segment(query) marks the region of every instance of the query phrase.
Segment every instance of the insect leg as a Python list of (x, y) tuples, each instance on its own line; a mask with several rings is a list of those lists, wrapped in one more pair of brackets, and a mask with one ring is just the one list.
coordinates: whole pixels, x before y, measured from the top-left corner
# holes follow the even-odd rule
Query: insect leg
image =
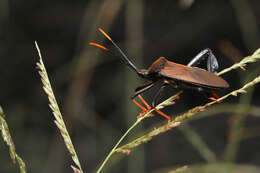
[[(145, 108), (141, 105), (135, 100), (134, 99), (132, 100), (134, 103), (135, 104), (143, 110), (143, 111), (137, 118), (144, 116), (144, 114), (151, 110), (151, 108), (147, 102), (143, 99), (141, 95), (138, 95), (138, 98), (144, 103), (147, 108), (147, 109)], [(153, 109), (159, 114), (164, 117), (168, 120), (168, 128), (170, 128), (170, 123), (171, 119), (170, 116), (167, 115), (158, 109), (156, 108)], [(163, 85), (160, 89), (164, 87), (166, 85)]]
[(216, 92), (215, 92), (212, 90), (210, 91), (213, 96), (214, 97), (209, 97), (210, 100), (215, 101), (218, 103), (220, 103), (219, 99), (218, 101), (219, 97)]
[(214, 101), (218, 103), (220, 103), (219, 99), (218, 101), (219, 97), (215, 91), (211, 90), (210, 91), (204, 92), (205, 96), (206, 97), (210, 100)]
[[(140, 94), (148, 90), (153, 86), (154, 86), (155, 82), (151, 81), (152, 82), (149, 82), (139, 87), (137, 87), (134, 94), (131, 98), (133, 103), (135, 104), (142, 109), (142, 113), (136, 118), (141, 117), (147, 112), (151, 109), (151, 108), (148, 103), (144, 100)], [(143, 102), (146, 107), (147, 108), (145, 108), (141, 105), (134, 99), (137, 95), (139, 99)]]
[(146, 112), (148, 110), (141, 105), (135, 100), (133, 98), (132, 102), (138, 106), (138, 107), (142, 109), (143, 112)]
[(167, 83), (163, 83), (163, 84), (157, 92), (154, 97), (152, 102), (152, 106), (154, 109), (155, 105), (155, 104), (157, 100), (166, 86), (169, 84)]
[(147, 108), (147, 110), (150, 110), (151, 108), (151, 106), (145, 101), (141, 95), (138, 95), (138, 97), (144, 104)]
[(202, 61), (206, 61), (207, 59), (207, 69), (209, 72), (216, 73), (218, 69), (218, 64), (217, 60), (215, 56), (209, 48), (203, 50), (195, 56), (187, 65), (188, 66), (195, 66), (199, 65)]
[(148, 90), (153, 86), (154, 86), (155, 83), (152, 81), (153, 82), (149, 82), (141, 86), (136, 88), (135, 92), (131, 98), (132, 99), (133, 99), (138, 95)]
[(146, 107), (146, 108), (141, 105), (134, 99), (132, 99), (133, 103), (135, 104), (142, 109), (142, 113), (139, 113), (141, 114), (136, 117), (138, 118), (143, 117), (147, 112), (151, 110), (151, 106), (143, 99), (141, 95), (138, 95), (138, 97), (143, 103)]
[(166, 118), (168, 121), (168, 127), (170, 130), (170, 123), (171, 119), (170, 116), (167, 115), (158, 109), (156, 108), (153, 109), (159, 114)]

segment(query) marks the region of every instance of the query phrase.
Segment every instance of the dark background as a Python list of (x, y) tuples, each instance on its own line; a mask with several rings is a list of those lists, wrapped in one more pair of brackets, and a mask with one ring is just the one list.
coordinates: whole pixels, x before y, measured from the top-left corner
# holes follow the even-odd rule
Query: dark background
[[(137, 77), (135, 73), (121, 63), (118, 57), (113, 57), (94, 47), (89, 46), (88, 42), (93, 41), (106, 45), (110, 45), (98, 31), (97, 27), (102, 27), (119, 45), (139, 68), (148, 68), (151, 63), (161, 56), (178, 63), (187, 64), (197, 53), (206, 48), (211, 48), (220, 63), (220, 70), (226, 68), (239, 61), (243, 57), (250, 55), (259, 47), (260, 40), (259, 33), (260, 2), (256, 0), (220, 0), (216, 1), (180, 0), (147, 1), (137, 0), (125, 1), (121, 0), (91, 1), (82, 0), (74, 1), (59, 0), (47, 1), (41, 0), (13, 1), (2, 0), (0, 4), (0, 93), (1, 105), (6, 113), (6, 117), (17, 151), (26, 163), (29, 172), (48, 172), (59, 173), (72, 172), (70, 165), (73, 164), (59, 132), (53, 122), (54, 118), (48, 106), (48, 100), (42, 89), (40, 78), (35, 67), (38, 57), (33, 41), (37, 40), (42, 52), (44, 61), (59, 105), (64, 117), (83, 168), (87, 172), (95, 171), (108, 153), (123, 134), (134, 122), (140, 110), (129, 100), (135, 88), (145, 82)], [(129, 157), (118, 154), (112, 157), (104, 172), (163, 172), (167, 169), (187, 165), (194, 165), (212, 163), (199, 152), (204, 149), (202, 145), (197, 146), (191, 143), (192, 136), (186, 129), (196, 133), (212, 152), (218, 162), (229, 162), (241, 165), (258, 166), (260, 162), (259, 117), (259, 85), (241, 97), (228, 98), (219, 105), (215, 105), (215, 110), (223, 109), (222, 113), (212, 114), (213, 111), (204, 113), (212, 115), (185, 123), (180, 127), (153, 138), (150, 142), (134, 149)], [(222, 76), (229, 82), (231, 88), (219, 93), (221, 95), (240, 87), (257, 76), (259, 72), (259, 62), (247, 66), (247, 71), (237, 69)], [(186, 90), (176, 104), (163, 110), (170, 115), (174, 116), (195, 106), (209, 102), (202, 94)], [(19, 172), (18, 167), (12, 164), (5, 142), (0, 142), (0, 172)], [(166, 123), (166, 120), (159, 116), (146, 120), (130, 134), (128, 142), (161, 123)], [(161, 102), (177, 91), (173, 89), (167, 89), (161, 97)], [(142, 95), (150, 102), (156, 90), (154, 89)], [(246, 113), (234, 113), (246, 106)], [(239, 138), (232, 138), (235, 134)]]

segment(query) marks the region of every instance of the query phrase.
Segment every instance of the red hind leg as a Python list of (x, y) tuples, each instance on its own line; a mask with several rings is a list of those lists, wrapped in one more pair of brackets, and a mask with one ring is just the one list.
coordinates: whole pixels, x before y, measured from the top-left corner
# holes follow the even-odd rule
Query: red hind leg
[(217, 92), (215, 92), (211, 90), (211, 94), (214, 96), (212, 97), (207, 98), (213, 101), (217, 101), (215, 102), (220, 103), (219, 99), (218, 101), (219, 97), (216, 93)]
[(150, 110), (151, 108), (151, 106), (145, 101), (141, 95), (138, 95), (138, 98), (144, 103), (147, 108), (147, 110)]
[(138, 95), (138, 98), (143, 102), (146, 107), (146, 108), (138, 103), (137, 101), (133, 99), (132, 102), (138, 106), (138, 107), (142, 109), (142, 113), (138, 116), (136, 117), (138, 118), (142, 117), (148, 112), (152, 109), (151, 108), (147, 102), (143, 99), (141, 95)]
[[(142, 112), (137, 118), (144, 116), (147, 112), (151, 110), (151, 106), (145, 101), (141, 95), (138, 95), (138, 97), (143, 103), (146, 107), (146, 108), (138, 103), (137, 101), (133, 99), (134, 100), (132, 100), (134, 104), (135, 104), (140, 108), (142, 109)], [(167, 115), (158, 109), (156, 108), (153, 109), (160, 115), (164, 117), (168, 120), (168, 128), (170, 128), (170, 123), (171, 119), (170, 116)]]
[(158, 109), (156, 108), (153, 109), (159, 114), (164, 117), (168, 120), (168, 128), (170, 128), (170, 124), (171, 120), (170, 116), (167, 115)]

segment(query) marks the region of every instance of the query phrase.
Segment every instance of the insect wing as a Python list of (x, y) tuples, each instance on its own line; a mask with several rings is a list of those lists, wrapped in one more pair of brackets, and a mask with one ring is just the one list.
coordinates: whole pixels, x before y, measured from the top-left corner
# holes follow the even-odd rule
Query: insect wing
[(165, 67), (161, 69), (160, 74), (161, 75), (165, 77), (171, 78), (184, 81), (186, 82), (195, 84), (207, 87), (218, 88), (228, 88), (229, 86), (227, 82), (225, 80), (218, 76), (214, 74), (203, 69), (198, 68), (196, 67), (192, 67), (186, 66), (168, 61), (167, 61), (164, 66)]

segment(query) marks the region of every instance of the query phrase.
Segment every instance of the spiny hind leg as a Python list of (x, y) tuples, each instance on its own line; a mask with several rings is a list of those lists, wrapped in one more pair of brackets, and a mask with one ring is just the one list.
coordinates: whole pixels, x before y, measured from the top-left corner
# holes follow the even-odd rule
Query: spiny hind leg
[(204, 61), (204, 62), (207, 61), (207, 71), (214, 73), (217, 73), (218, 67), (219, 67), (218, 62), (215, 56), (209, 48), (208, 48), (206, 49), (205, 49), (198, 53), (187, 65), (188, 66), (196, 66), (200, 64), (200, 63)]

